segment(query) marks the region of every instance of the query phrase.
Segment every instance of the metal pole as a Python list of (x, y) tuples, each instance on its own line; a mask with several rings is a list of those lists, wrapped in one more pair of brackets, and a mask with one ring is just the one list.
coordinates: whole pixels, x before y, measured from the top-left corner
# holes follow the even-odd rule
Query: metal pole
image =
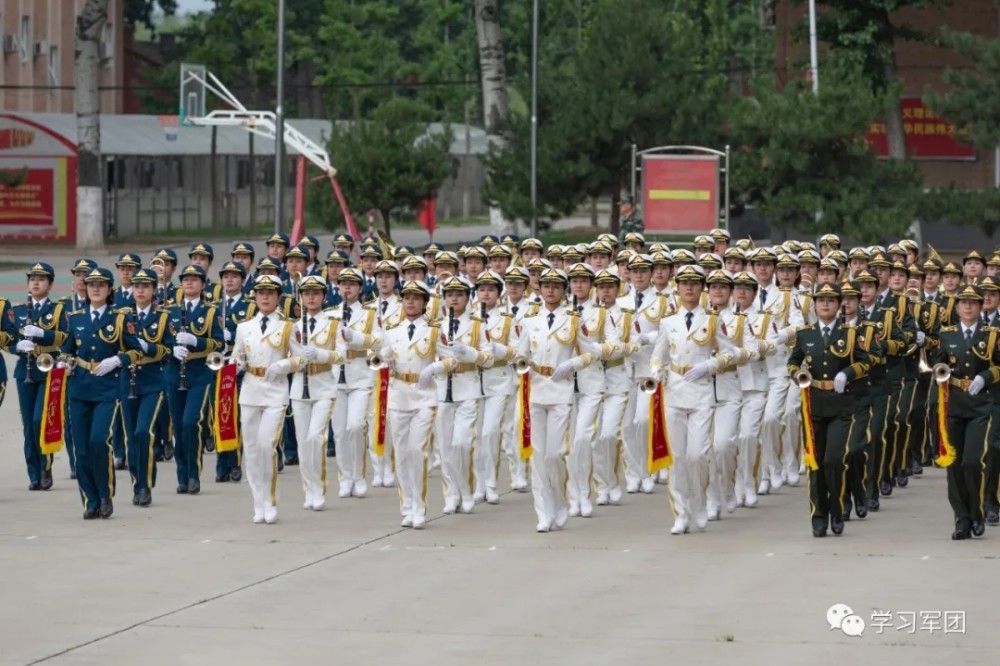
[(531, 93), (531, 114), (530, 135), (531, 151), (530, 164), (530, 195), (532, 208), (531, 217), (531, 237), (537, 237), (538, 231), (537, 206), (537, 88), (538, 62), (538, 40), (539, 6), (538, 0), (533, 0), (532, 33)]
[(284, 94), (284, 62), (285, 50), (284, 46), (285, 28), (285, 0), (279, 0), (278, 4), (277, 47), (277, 81), (275, 155), (275, 207), (274, 230), (277, 234), (282, 227), (285, 147), (284, 142), (284, 114), (283, 110)]
[(812, 89), (814, 93), (818, 93), (819, 87), (818, 59), (817, 46), (816, 9), (815, 4), (815, 0), (809, 0), (809, 29), (810, 51), (810, 69), (812, 84)]

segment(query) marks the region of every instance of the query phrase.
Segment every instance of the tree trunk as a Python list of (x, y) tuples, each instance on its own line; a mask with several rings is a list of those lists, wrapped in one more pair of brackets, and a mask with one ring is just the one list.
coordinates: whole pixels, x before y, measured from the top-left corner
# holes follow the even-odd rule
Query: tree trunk
[[(391, 209), (380, 209), (379, 212), (382, 218), (383, 224), (383, 229), (384, 233), (382, 237), (387, 243), (391, 243), (391, 236), (390, 215)], [(389, 257), (385, 257), (385, 259), (392, 259)]]
[(220, 228), (221, 208), (221, 199), (218, 182), (217, 145), (217, 126), (212, 126), (211, 130), (210, 149), (210, 184), (212, 207), (212, 212), (210, 225), (213, 232), (217, 232)]
[[(891, 94), (885, 117), (889, 159), (902, 160), (906, 159), (906, 149), (903, 117), (899, 99)], [(899, 80), (896, 68), (894, 50), (890, 49), (885, 65), (885, 78), (889, 87)]]
[(612, 193), (612, 202), (609, 221), (609, 228), (611, 233), (617, 236), (620, 231), (620, 212), (619, 205), (621, 200), (620, 189)]
[(248, 132), (249, 147), (248, 152), (249, 166), (248, 164), (250, 206), (249, 227), (251, 233), (255, 232), (257, 228), (257, 191), (256, 187), (257, 183), (257, 168), (255, 155), (254, 136), (253, 132)]
[(99, 42), (103, 27), (106, 23), (108, 0), (87, 0), (76, 24), (74, 63), (75, 75), (75, 100), (77, 119), (78, 153), (77, 206), (77, 248), (84, 250), (102, 249), (104, 245), (103, 217), (102, 164), (100, 150), (100, 104), (98, 87), (99, 69)]
[[(507, 145), (507, 132), (506, 123), (508, 108), (507, 79), (497, 0), (475, 0), (475, 18), (478, 41), (479, 61), (483, 101), (485, 131), (491, 146), (502, 148)], [(504, 218), (498, 206), (491, 204), (489, 212), (491, 228), (496, 235), (513, 233), (514, 224)]]

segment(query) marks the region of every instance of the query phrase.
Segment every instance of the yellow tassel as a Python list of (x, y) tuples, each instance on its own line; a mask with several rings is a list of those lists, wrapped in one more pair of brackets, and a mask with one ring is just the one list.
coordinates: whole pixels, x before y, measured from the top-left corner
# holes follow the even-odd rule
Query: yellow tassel
[(518, 397), (516, 414), (517, 432), (516, 444), (519, 448), (519, 455), (522, 460), (528, 460), (532, 457), (533, 451), (531, 444), (530, 401), (530, 374), (526, 373), (519, 376)]
[(801, 399), (803, 420), (804, 458), (804, 463), (807, 468), (812, 471), (817, 471), (819, 467), (815, 454), (815, 435), (811, 418), (811, 402), (810, 391), (807, 387), (801, 390)]
[(938, 387), (937, 423), (939, 446), (939, 455), (934, 463), (940, 467), (947, 467), (954, 463), (957, 453), (948, 436), (947, 427), (947, 411), (948, 389), (947, 383), (940, 383)]

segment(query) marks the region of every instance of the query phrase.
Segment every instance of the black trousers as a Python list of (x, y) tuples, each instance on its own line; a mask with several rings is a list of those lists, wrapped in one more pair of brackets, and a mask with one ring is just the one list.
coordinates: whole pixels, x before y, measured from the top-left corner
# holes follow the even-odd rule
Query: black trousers
[(947, 469), (948, 498), (954, 513), (957, 529), (970, 529), (972, 521), (983, 520), (985, 496), (987, 438), (990, 422), (990, 416), (988, 411), (971, 416), (948, 416), (947, 429), (949, 438), (956, 451), (956, 459)]
[(871, 395), (871, 414), (868, 429), (870, 454), (868, 460), (868, 468), (865, 481), (866, 497), (870, 499), (878, 498), (878, 484), (882, 479), (882, 471), (886, 466), (885, 460), (888, 456), (888, 443), (890, 395)]
[(813, 414), (812, 423), (815, 440), (815, 454), (819, 469), (809, 471), (809, 493), (813, 528), (828, 526), (830, 515), (841, 516), (844, 512), (844, 495), (848, 464), (848, 447), (855, 415), (849, 412), (838, 416), (818, 416)]

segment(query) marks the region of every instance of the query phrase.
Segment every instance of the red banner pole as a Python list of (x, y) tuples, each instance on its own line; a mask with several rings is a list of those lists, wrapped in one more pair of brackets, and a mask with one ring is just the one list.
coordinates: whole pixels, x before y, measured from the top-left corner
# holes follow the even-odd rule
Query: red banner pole
[(299, 155), (297, 162), (297, 169), (295, 199), (294, 222), (293, 228), (291, 236), (293, 245), (297, 244), (305, 235), (303, 220), (306, 164), (305, 156)]

